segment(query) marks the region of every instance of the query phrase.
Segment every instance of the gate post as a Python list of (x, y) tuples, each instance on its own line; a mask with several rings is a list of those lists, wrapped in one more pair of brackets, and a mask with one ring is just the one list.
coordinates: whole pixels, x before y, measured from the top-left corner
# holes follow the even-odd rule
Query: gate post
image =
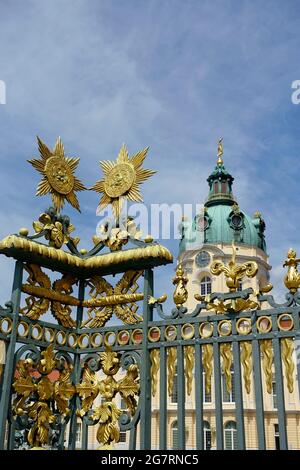
[(13, 310), (13, 322), (12, 329), (7, 349), (7, 355), (2, 384), (2, 391), (0, 405), (0, 449), (4, 449), (4, 445), (8, 413), (11, 397), (11, 390), (14, 373), (14, 358), (18, 324), (19, 309), (21, 296), (23, 265), (22, 261), (18, 260), (15, 265), (15, 269), (11, 299)]
[[(71, 415), (69, 431), (69, 435), (68, 450), (76, 450), (76, 441), (77, 419), (77, 411), (80, 407), (80, 401), (78, 396), (74, 395), (71, 400)], [(81, 372), (80, 367), (80, 352), (76, 351), (74, 359), (73, 381), (75, 385), (80, 381), (80, 376)], [(85, 286), (85, 280), (81, 279), (79, 281), (78, 296), (78, 300), (83, 301), (84, 300)], [(76, 322), (76, 327), (78, 331), (82, 322), (83, 314), (83, 308), (80, 304), (77, 309)]]
[(148, 303), (148, 299), (150, 295), (153, 295), (153, 273), (152, 269), (146, 269), (144, 275), (144, 290), (143, 313), (143, 331), (142, 354), (141, 387), (141, 407), (140, 430), (140, 448), (143, 450), (147, 450), (151, 449), (151, 390), (150, 359), (150, 355), (148, 347), (148, 323), (153, 320), (153, 308)]

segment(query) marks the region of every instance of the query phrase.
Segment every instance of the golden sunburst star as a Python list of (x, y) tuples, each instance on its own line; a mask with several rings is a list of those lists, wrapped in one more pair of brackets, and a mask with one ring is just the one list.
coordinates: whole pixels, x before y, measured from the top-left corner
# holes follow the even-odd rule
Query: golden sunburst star
[(43, 141), (38, 136), (37, 138), (41, 160), (33, 159), (28, 161), (43, 177), (38, 185), (36, 195), (41, 196), (51, 193), (53, 204), (59, 213), (66, 200), (76, 209), (80, 211), (79, 203), (75, 191), (81, 191), (86, 189), (82, 182), (74, 176), (74, 172), (78, 166), (79, 158), (65, 157), (64, 146), (59, 136), (52, 152)]
[(91, 189), (102, 194), (99, 204), (99, 211), (103, 210), (107, 205), (111, 204), (117, 221), (120, 216), (124, 199), (128, 199), (132, 201), (143, 202), (139, 186), (143, 182), (151, 176), (156, 173), (155, 171), (141, 168), (149, 148), (142, 150), (130, 157), (124, 143), (115, 162), (111, 161), (99, 161), (104, 174), (104, 178), (95, 183)]

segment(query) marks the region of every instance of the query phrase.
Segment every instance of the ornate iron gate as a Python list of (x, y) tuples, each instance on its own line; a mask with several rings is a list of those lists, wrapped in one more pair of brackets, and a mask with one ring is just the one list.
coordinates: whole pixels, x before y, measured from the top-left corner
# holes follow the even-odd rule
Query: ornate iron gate
[[(195, 409), (195, 449), (204, 449), (204, 394), (214, 388), (215, 398), (216, 449), (224, 449), (222, 380), (229, 394), (234, 389), (238, 449), (246, 448), (243, 401), (253, 387), (255, 394), (255, 413), (258, 449), (266, 449), (264, 409), (265, 390), (271, 394), (274, 373), (277, 390), (277, 406), (280, 448), (288, 448), (285, 402), (285, 393), (291, 393), (295, 385), (295, 364), (294, 341), (299, 336), (300, 282), (295, 251), (290, 250), (285, 264), (289, 269), (284, 281), (289, 291), (284, 304), (276, 304), (269, 292), (272, 286), (263, 286), (259, 293), (249, 289), (237, 292), (239, 280), (245, 276), (254, 277), (258, 269), (254, 262), (238, 265), (234, 255), (228, 267), (216, 260), (210, 268), (215, 275), (225, 274), (229, 292), (225, 294), (215, 293), (207, 297), (196, 296), (197, 306), (190, 314), (183, 306), (187, 299), (186, 278), (182, 267), (178, 266), (175, 277), (174, 308), (169, 315), (164, 313), (162, 305), (167, 296), (154, 297), (153, 268), (172, 262), (172, 257), (168, 250), (147, 237), (142, 241), (132, 220), (127, 219), (122, 231), (120, 227), (121, 198), (131, 193), (131, 198), (138, 197), (137, 181), (143, 181), (152, 173), (141, 168), (147, 150), (130, 157), (123, 146), (116, 163), (102, 162), (105, 178), (93, 187), (103, 194), (100, 205), (112, 203), (117, 223), (111, 231), (104, 227), (102, 237), (94, 237), (94, 247), (89, 251), (77, 249), (79, 239), (70, 237), (73, 229), (68, 217), (59, 214), (64, 200), (79, 208), (75, 191), (85, 189), (73, 174), (78, 161), (66, 157), (60, 139), (52, 152), (39, 140), (41, 159), (30, 161), (44, 176), (39, 188), (39, 194), (51, 193), (54, 205), (33, 224), (35, 234), (29, 237), (27, 229), (21, 229), (18, 235), (11, 235), (0, 242), (0, 252), (16, 259), (11, 300), (0, 310), (1, 386), (0, 421), (0, 449), (32, 448), (71, 449), (89, 447), (89, 429), (97, 425), (97, 438), (100, 448), (111, 448), (120, 441), (120, 432), (129, 434), (128, 449), (168, 448), (168, 396), (177, 391), (177, 411), (178, 449), (186, 449), (186, 397), (194, 393)], [(159, 419), (154, 421), (152, 402), (159, 397)], [(45, 321), (40, 318), (51, 313), (56, 321)], [(79, 443), (76, 434), (79, 426), (82, 430)], [(141, 292), (138, 284), (142, 278), (144, 286)], [(158, 426), (158, 443), (153, 439)], [(49, 245), (41, 242), (44, 236)], [(127, 244), (133, 248), (122, 249)], [(24, 271), (29, 276), (25, 282)], [(143, 303), (138, 311), (138, 302)]]

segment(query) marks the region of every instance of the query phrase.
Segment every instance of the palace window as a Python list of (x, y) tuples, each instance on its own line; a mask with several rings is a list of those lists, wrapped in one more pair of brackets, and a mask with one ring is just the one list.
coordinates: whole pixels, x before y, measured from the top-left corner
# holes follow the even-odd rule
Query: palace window
[(176, 365), (175, 375), (174, 373), (173, 387), (171, 397), (171, 403), (177, 403), (178, 401), (178, 396), (177, 389), (178, 391), (177, 385), (178, 381), (177, 383), (178, 378), (177, 371), (177, 367)]
[(201, 295), (206, 295), (211, 294), (211, 278), (207, 276), (203, 277), (200, 283)]
[(240, 292), (243, 290), (242, 281), (238, 281), (238, 284), (237, 291)]
[(79, 445), (81, 444), (82, 426), (82, 423), (81, 422), (77, 422), (76, 433), (76, 444)]
[(235, 397), (234, 378), (234, 371), (232, 366), (231, 369), (231, 389), (230, 394), (228, 391), (226, 385), (226, 379), (225, 374), (222, 374), (222, 380), (223, 398), (223, 402), (234, 403), (235, 401)]
[(273, 408), (276, 409), (278, 408), (277, 403), (277, 395), (276, 382), (273, 378), (272, 385), (272, 396), (273, 404)]
[(278, 424), (274, 424), (274, 434), (275, 444), (275, 448), (276, 450), (280, 450), (280, 446), (279, 433), (279, 428)]
[(173, 450), (177, 450), (178, 448), (178, 425), (177, 421), (174, 421), (171, 426), (172, 433), (171, 431), (172, 439), (172, 448)]
[(206, 392), (205, 383), (205, 372), (204, 370), (202, 375), (203, 377), (203, 399), (204, 403), (211, 403), (212, 399), (211, 398), (211, 391), (207, 392), (209, 393)]
[(121, 443), (126, 443), (126, 432), (122, 432), (124, 431), (120, 432), (120, 436), (119, 441)]
[(204, 422), (204, 427), (203, 425), (204, 431), (204, 450), (210, 450), (211, 448), (211, 428), (209, 422), (205, 421)]
[(236, 424), (234, 421), (230, 421), (226, 423), (224, 432), (225, 434), (225, 450), (236, 450), (237, 448), (237, 435)]

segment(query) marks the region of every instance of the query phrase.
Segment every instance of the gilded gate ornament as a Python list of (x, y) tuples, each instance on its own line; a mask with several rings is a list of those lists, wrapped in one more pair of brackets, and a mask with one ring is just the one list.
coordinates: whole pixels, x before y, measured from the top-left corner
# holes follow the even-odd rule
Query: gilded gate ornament
[(90, 295), (91, 299), (84, 302), (84, 306), (89, 307), (87, 312), (88, 318), (82, 323), (81, 327), (89, 325), (90, 328), (101, 327), (111, 318), (114, 311), (119, 319), (126, 324), (134, 324), (139, 323), (142, 319), (137, 313), (138, 307), (135, 302), (144, 298), (143, 294), (136, 293), (139, 286), (137, 282), (143, 273), (142, 271), (126, 271), (114, 287), (105, 279), (99, 276), (92, 277), (89, 282), (90, 288)]
[(213, 345), (211, 344), (203, 344), (202, 349), (202, 361), (203, 367), (205, 374), (205, 390), (207, 394), (211, 393), (211, 382), (213, 370)]
[[(43, 314), (47, 312), (49, 307), (50, 303), (49, 299), (43, 296), (44, 291), (50, 290), (51, 285), (51, 281), (49, 277), (42, 270), (40, 266), (32, 264), (25, 265), (25, 269), (29, 274), (28, 281), (27, 279), (28, 284), (22, 286), (22, 291), (31, 295), (25, 299), (26, 307), (20, 309), (20, 313), (21, 313), (29, 318), (34, 320), (38, 320)], [(38, 301), (35, 296), (36, 289), (31, 289), (38, 286), (42, 288), (40, 299)]]
[(175, 375), (176, 371), (177, 355), (177, 348), (175, 347), (168, 347), (167, 361), (168, 381), (168, 395), (171, 396), (173, 392), (174, 380)]
[(221, 343), (220, 346), (220, 352), (222, 360), (222, 372), (225, 378), (226, 388), (229, 394), (232, 390), (231, 369), (233, 361), (233, 357), (231, 347), (231, 343)]
[(158, 375), (159, 370), (160, 366), (160, 351), (157, 347), (157, 349), (152, 349), (150, 352), (151, 369), (150, 369), (152, 389), (152, 394), (153, 398), (155, 396), (157, 391)]
[(79, 162), (79, 158), (66, 157), (63, 144), (59, 136), (52, 152), (43, 141), (39, 137), (37, 137), (40, 155), (40, 159), (27, 160), (43, 176), (38, 186), (36, 195), (41, 196), (51, 193), (53, 204), (59, 213), (61, 209), (66, 201), (70, 203), (74, 208), (80, 211), (79, 203), (75, 193), (86, 189), (82, 183), (74, 174)]
[(256, 262), (251, 261), (241, 264), (237, 264), (236, 259), (236, 252), (237, 248), (235, 246), (234, 241), (232, 241), (232, 248), (233, 252), (232, 257), (227, 266), (220, 261), (216, 260), (212, 262), (211, 269), (211, 273), (215, 275), (219, 275), (223, 272), (226, 278), (226, 284), (231, 292), (236, 292), (239, 285), (239, 281), (246, 276), (252, 278), (256, 275), (258, 270), (258, 266)]
[(294, 389), (294, 372), (295, 366), (293, 357), (294, 353), (294, 345), (293, 338), (282, 338), (281, 341), (282, 357), (285, 368), (285, 374), (287, 386), (290, 393), (292, 393)]
[(190, 396), (192, 392), (193, 376), (193, 372), (195, 363), (195, 359), (194, 346), (190, 345), (184, 347), (184, 371), (186, 379), (187, 393)]
[(245, 387), (247, 394), (250, 394), (251, 388), (251, 377), (253, 364), (252, 359), (252, 346), (250, 341), (242, 341), (241, 344), (241, 363), (243, 367), (243, 375)]
[(117, 222), (120, 217), (124, 201), (124, 199), (128, 199), (132, 201), (143, 202), (140, 190), (139, 185), (155, 173), (155, 171), (141, 168), (149, 148), (140, 151), (130, 157), (124, 144), (123, 144), (117, 157), (116, 162), (110, 161), (100, 161), (101, 168), (104, 174), (104, 178), (95, 183), (91, 189), (102, 194), (99, 204), (99, 212), (103, 210), (107, 205), (111, 204)]
[(71, 241), (76, 247), (80, 240), (78, 237), (71, 237), (71, 233), (75, 230), (75, 227), (71, 224), (68, 216), (62, 216), (56, 213), (56, 211), (54, 208), (50, 208), (39, 216), (39, 220), (33, 222), (33, 226), (35, 233), (45, 237), (45, 239), (49, 241), (49, 246), (56, 248), (61, 248), (65, 244)]
[(176, 274), (173, 280), (173, 283), (176, 287), (173, 295), (173, 299), (176, 306), (176, 307), (180, 307), (181, 306), (187, 301), (188, 297), (188, 292), (186, 288), (186, 285), (188, 281), (188, 279), (185, 274), (183, 268), (181, 264), (179, 264), (176, 270)]
[[(49, 444), (49, 439), (50, 425), (55, 423), (56, 417), (55, 407), (62, 416), (67, 416), (70, 410), (68, 409), (69, 402), (75, 392), (75, 388), (70, 379), (72, 368), (70, 364), (66, 363), (57, 380), (53, 383), (48, 376), (56, 369), (60, 369), (61, 365), (56, 361), (53, 344), (41, 353), (40, 358), (36, 363), (30, 358), (18, 362), (16, 372), (16, 379), (13, 384), (13, 388), (16, 393), (12, 408), (14, 416), (19, 416), (26, 415), (32, 420), (33, 424), (28, 432), (27, 439), (30, 446), (34, 448), (40, 448)], [(35, 373), (36, 369), (39, 374), (38, 378)]]
[(300, 286), (300, 274), (298, 271), (298, 264), (300, 261), (300, 259), (295, 257), (297, 256), (296, 251), (291, 248), (290, 248), (287, 255), (287, 258), (283, 265), (284, 267), (288, 267), (288, 271), (284, 279), (285, 286), (289, 289), (291, 293), (296, 293), (298, 289)]
[(272, 388), (273, 374), (272, 370), (274, 353), (273, 354), (272, 340), (261, 340), (260, 343), (260, 347), (263, 357), (262, 361), (265, 378), (266, 388), (268, 393), (271, 394), (272, 392)]
[(128, 411), (133, 417), (137, 408), (137, 398), (140, 392), (140, 385), (138, 368), (137, 364), (131, 364), (129, 365), (125, 376), (118, 380), (114, 377), (119, 373), (121, 365), (121, 355), (107, 347), (105, 351), (99, 354), (101, 368), (106, 377), (104, 380), (98, 380), (96, 373), (89, 370), (88, 365), (85, 366), (81, 383), (75, 387), (82, 401), (82, 406), (78, 413), (82, 418), (92, 407), (94, 401), (98, 394), (105, 399), (104, 403), (94, 409), (91, 415), (91, 419), (99, 424), (97, 435), (97, 440), (101, 445), (98, 449), (113, 449), (113, 443), (119, 442), (120, 434), (118, 420), (123, 411), (118, 407), (114, 401), (117, 394), (120, 394), (126, 405)]

